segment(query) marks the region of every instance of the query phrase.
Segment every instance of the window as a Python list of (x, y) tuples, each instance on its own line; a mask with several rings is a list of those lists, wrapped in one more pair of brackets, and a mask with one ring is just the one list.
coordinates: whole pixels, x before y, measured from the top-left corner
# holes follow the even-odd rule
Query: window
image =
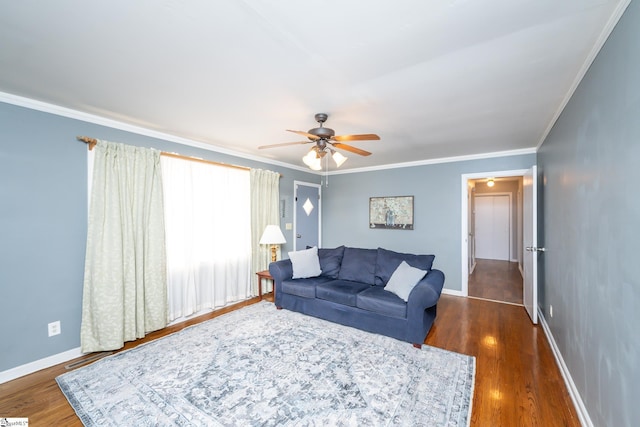
[(250, 203), (250, 171), (166, 156), (161, 156), (163, 179), (167, 252), (167, 279), (170, 320), (190, 315), (206, 309), (212, 309), (250, 296), (251, 260)]

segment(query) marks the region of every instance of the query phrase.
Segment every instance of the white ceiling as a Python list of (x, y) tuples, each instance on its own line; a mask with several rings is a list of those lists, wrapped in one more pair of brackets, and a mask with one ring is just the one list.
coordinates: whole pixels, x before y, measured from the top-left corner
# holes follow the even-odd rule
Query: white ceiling
[(311, 144), (259, 150), (257, 146), (302, 140), (284, 129), (307, 130), (317, 126), (313, 114), (321, 112), (330, 114), (326, 125), (340, 134), (377, 133), (382, 140), (349, 143), (374, 153), (366, 158), (345, 152), (349, 159), (340, 170), (535, 148), (543, 139), (629, 0), (489, 0), (377, 1), (332, 0), (311, 2), (296, 0), (116, 0), (97, 2), (78, 0), (23, 0), (0, 2), (0, 92), (37, 100), (247, 155), (303, 167), (301, 159)]

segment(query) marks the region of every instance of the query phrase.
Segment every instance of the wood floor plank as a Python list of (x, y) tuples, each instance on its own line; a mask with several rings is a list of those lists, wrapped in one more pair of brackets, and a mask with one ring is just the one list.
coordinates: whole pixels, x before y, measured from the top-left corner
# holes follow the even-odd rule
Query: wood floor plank
[(469, 276), (468, 283), (468, 292), (470, 296), (492, 300), (507, 302), (515, 304), (523, 304), (523, 286), (522, 277), (517, 263), (513, 262), (497, 260), (477, 259), (475, 267)]
[[(548, 343), (540, 326), (532, 325), (523, 307), (475, 299), (443, 295), (440, 299), (436, 321), (425, 342), (430, 345), (475, 356), (476, 360), (475, 390), (471, 420), (471, 426), (580, 426), (576, 413)], [(55, 377), (65, 372), (67, 362), (0, 385), (0, 417), (28, 417), (32, 427), (57, 425), (74, 426), (82, 425), (55, 382)], [(244, 303), (151, 334), (144, 339), (127, 344), (126, 348), (132, 348), (144, 342), (161, 337), (190, 325), (256, 302), (256, 298)]]
[(472, 419), (472, 425), (533, 426), (580, 426), (577, 414), (541, 326), (532, 324), (523, 307), (475, 299), (443, 295), (438, 306), (438, 315), (433, 328), (426, 340), (427, 344), (476, 356), (476, 377)]

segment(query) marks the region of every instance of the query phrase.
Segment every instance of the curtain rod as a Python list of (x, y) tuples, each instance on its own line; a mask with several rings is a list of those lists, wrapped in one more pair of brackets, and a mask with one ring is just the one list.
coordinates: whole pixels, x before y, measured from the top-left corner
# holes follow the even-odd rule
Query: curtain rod
[[(249, 170), (252, 168), (230, 164), (207, 160), (201, 158), (186, 156), (175, 153), (161, 151), (161, 155), (171, 157), (187, 160), (199, 162), (221, 166), (238, 169), (245, 170)], [(76, 139), (80, 141), (84, 142), (88, 144), (88, 149), (92, 150), (98, 142), (97, 139), (84, 136), (77, 136)], [(282, 174), (279, 175), (282, 177)]]

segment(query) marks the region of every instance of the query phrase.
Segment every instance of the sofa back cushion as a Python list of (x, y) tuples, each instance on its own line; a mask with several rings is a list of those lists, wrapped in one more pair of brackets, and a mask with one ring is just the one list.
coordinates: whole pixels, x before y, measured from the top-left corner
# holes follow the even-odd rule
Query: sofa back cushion
[(404, 261), (412, 267), (422, 270), (428, 271), (431, 270), (435, 255), (418, 255), (403, 253), (399, 253), (381, 248), (377, 248), (377, 258), (375, 272), (375, 285), (380, 286), (385, 286), (399, 265)]
[(355, 281), (371, 285), (375, 285), (375, 277), (376, 263), (378, 251), (375, 249), (366, 249), (345, 247), (344, 253), (338, 278), (341, 280)]
[(332, 249), (320, 248), (318, 250), (318, 254), (320, 265), (322, 271), (321, 276), (329, 277), (337, 280), (341, 267), (345, 248), (344, 246), (340, 246)]

